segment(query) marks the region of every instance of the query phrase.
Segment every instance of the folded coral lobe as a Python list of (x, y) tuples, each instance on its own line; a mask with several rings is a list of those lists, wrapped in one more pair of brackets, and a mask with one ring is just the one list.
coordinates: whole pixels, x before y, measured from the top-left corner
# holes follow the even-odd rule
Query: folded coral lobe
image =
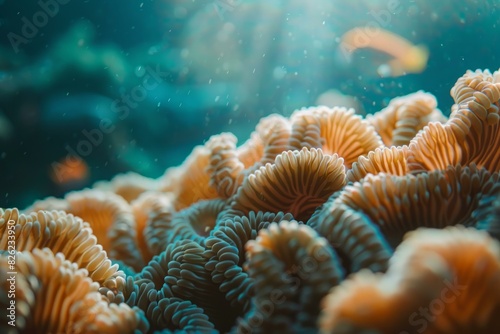
[(343, 187), (346, 181), (343, 159), (336, 155), (326, 155), (319, 149), (304, 149), (297, 151), (286, 151), (276, 157), (275, 162), (262, 167), (246, 178), (233, 199), (231, 207), (246, 214), (251, 211), (258, 211), (277, 212), (282, 211), (292, 213), (298, 220), (307, 220), (317, 207), (325, 202), (330, 195)]
[(319, 324), (322, 333), (366, 333), (370, 332), (385, 333), (495, 333), (500, 330), (500, 322), (497, 315), (500, 310), (500, 244), (482, 231), (460, 227), (449, 227), (443, 230), (423, 229), (410, 233), (391, 259), (389, 270), (384, 274), (373, 274), (367, 271), (358, 273), (331, 290), (330, 294), (322, 300), (323, 309)]

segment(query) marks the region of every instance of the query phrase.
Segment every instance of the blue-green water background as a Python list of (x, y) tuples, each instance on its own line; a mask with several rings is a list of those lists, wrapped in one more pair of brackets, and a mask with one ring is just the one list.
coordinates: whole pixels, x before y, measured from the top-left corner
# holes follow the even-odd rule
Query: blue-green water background
[[(174, 0), (128, 1), (68, 0), (57, 2), (51, 18), (40, 13), (50, 1), (32, 1), (0, 0), (0, 207), (25, 207), (34, 201), (50, 195), (59, 196), (72, 189), (91, 186), (96, 180), (109, 179), (118, 173), (133, 171), (152, 177), (159, 177), (167, 167), (180, 164), (195, 145), (203, 144), (211, 135), (226, 131), (233, 132), (243, 144), (260, 118), (273, 113), (289, 115), (297, 108), (314, 105), (321, 93), (333, 89), (357, 98), (359, 114), (376, 112), (388, 104), (391, 98), (420, 90), (428, 91), (437, 97), (440, 109), (447, 115), (453, 102), (448, 92), (455, 82), (467, 69), (488, 68), (493, 71), (500, 67), (500, 30), (499, 1), (432, 0), (398, 1), (362, 0), (358, 1), (320, 0), (314, 1)], [(375, 70), (388, 59), (376, 51), (364, 50), (356, 53), (349, 64), (338, 51), (339, 38), (349, 29), (367, 25), (378, 25), (430, 50), (428, 65), (424, 73), (381, 79)], [(84, 158), (90, 168), (90, 178), (79, 184), (60, 186), (50, 178), (54, 164), (68, 154), (68, 147), (75, 148), (85, 138), (84, 131), (97, 130), (102, 119), (111, 122), (113, 128)], [(161, 71), (161, 84), (148, 91), (143, 100), (129, 108), (127, 115), (122, 120), (112, 106), (141, 83), (144, 77), (153, 70)], [(40, 26), (27, 37), (25, 27), (27, 21)]]

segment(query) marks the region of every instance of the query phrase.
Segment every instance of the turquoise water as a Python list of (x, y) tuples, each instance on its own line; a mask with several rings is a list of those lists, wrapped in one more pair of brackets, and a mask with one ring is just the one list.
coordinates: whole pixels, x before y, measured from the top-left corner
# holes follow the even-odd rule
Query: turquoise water
[[(229, 130), (245, 141), (260, 118), (271, 113), (290, 115), (295, 109), (316, 104), (321, 94), (332, 89), (355, 98), (354, 104), (360, 114), (373, 113), (386, 106), (391, 98), (419, 90), (429, 91), (437, 97), (440, 109), (447, 114), (452, 103), (448, 92), (455, 80), (468, 69), (498, 67), (496, 44), (498, 29), (497, 1), (442, 1), (438, 6), (429, 1), (358, 1), (348, 4), (341, 1), (317, 1), (308, 5), (297, 1), (233, 1), (226, 5), (221, 1), (159, 1), (101, 2), (88, 0), (44, 3), (5, 1), (0, 8), (0, 108), (4, 135), (0, 136), (2, 172), (0, 177), (2, 205), (27, 205), (37, 198), (61, 194), (75, 187), (55, 184), (49, 177), (52, 164), (68, 154), (67, 145), (75, 147), (85, 137), (81, 132), (98, 127), (101, 119), (107, 119), (117, 128), (101, 140), (85, 158), (90, 170), (89, 177), (78, 183), (77, 187), (88, 186), (97, 180), (110, 178), (117, 173), (131, 170), (150, 177), (159, 177), (167, 167), (181, 163), (194, 145), (200, 144), (214, 134)], [(382, 28), (400, 35), (413, 43), (426, 45), (431, 54), (423, 73), (384, 78), (378, 75), (377, 68), (389, 59), (385, 54), (371, 49), (360, 49), (348, 61), (339, 51), (339, 39), (349, 29), (366, 26)], [(140, 84), (146, 70), (159, 69), (162, 81), (132, 104), (122, 121), (123, 112), (114, 112), (113, 105)]]
[[(478, 333), (500, 332), (498, 288), (500, 273), (499, 103), (500, 89), (500, 1), (432, 0), (309, 0), (107, 0), (0, 0), (0, 244), (0, 278), (15, 277), (17, 283), (2, 283), (1, 314), (27, 332), (79, 332), (190, 333), (323, 333), (420, 333), (424, 331)], [(1, 321), (0, 332), (11, 330), (12, 322)], [(64, 311), (71, 313), (81, 322), (67, 320)]]

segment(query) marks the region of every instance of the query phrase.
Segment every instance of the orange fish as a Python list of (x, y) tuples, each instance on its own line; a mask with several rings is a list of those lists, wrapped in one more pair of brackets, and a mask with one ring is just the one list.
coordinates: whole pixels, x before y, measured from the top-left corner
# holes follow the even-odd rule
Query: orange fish
[(409, 41), (398, 35), (380, 28), (367, 27), (363, 28), (357, 28), (350, 30), (342, 36), (340, 46), (341, 50), (348, 59), (354, 51), (363, 48), (370, 48), (387, 54), (393, 58), (386, 64), (379, 66), (378, 72), (382, 77), (391, 76), (398, 76), (410, 73), (420, 73), (426, 68), (429, 55), (427, 47), (420, 45), (414, 45)]
[(84, 183), (88, 180), (89, 176), (89, 168), (87, 163), (83, 160), (79, 158), (71, 157), (65, 157), (59, 161), (51, 164), (51, 170), (49, 174), (53, 182), (61, 186), (67, 186), (73, 184), (80, 184)]

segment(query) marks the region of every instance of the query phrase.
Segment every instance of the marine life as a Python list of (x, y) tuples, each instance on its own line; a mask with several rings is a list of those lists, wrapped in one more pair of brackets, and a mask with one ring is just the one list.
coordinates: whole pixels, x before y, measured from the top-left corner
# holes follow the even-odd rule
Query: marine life
[(92, 4), (88, 1), (43, 0), (33, 4), (0, 1), (3, 29), (23, 39), (0, 49), (0, 306), (0, 333), (119, 333), (148, 334), (171, 333), (278, 333), (500, 334), (500, 72), (495, 41), (500, 29), (496, 6), (471, 0), (360, 1), (200, 1), (166, 0), (130, 2), (110, 0)]
[(410, 73), (419, 73), (425, 70), (429, 55), (428, 49), (422, 45), (413, 45), (411, 42), (396, 34), (381, 28), (371, 27), (359, 27), (348, 31), (341, 37), (341, 41), (339, 47), (343, 55), (348, 58), (352, 57), (352, 53), (361, 48), (370, 48), (387, 54), (392, 57), (387, 64), (379, 65), (378, 72), (382, 77), (393, 76), (399, 76)]
[[(500, 274), (499, 259), (500, 254), (499, 243), (481, 231), (459, 227), (449, 227), (442, 230), (422, 229), (409, 233), (405, 241), (396, 251), (390, 262), (390, 266), (386, 274), (378, 275), (365, 270), (359, 272), (333, 289), (323, 301), (320, 325), (320, 333), (357, 333), (361, 331), (372, 330), (381, 333), (492, 333), (500, 328), (500, 324), (497, 316), (500, 306), (498, 295), (489, 293), (499, 281), (498, 276)], [(477, 266), (477, 258), (482, 260), (482, 266)], [(390, 315), (389, 321), (384, 317), (387, 311)], [(463, 308), (456, 305), (468, 305)], [(466, 268), (477, 268), (471, 271)]]
[[(393, 99), (387, 108), (367, 120), (345, 108), (320, 106), (305, 108), (288, 117), (273, 115), (263, 118), (248, 141), (239, 146), (230, 134), (217, 135), (194, 149), (182, 165), (167, 170), (158, 180), (131, 173), (94, 184), (94, 188), (70, 192), (63, 198), (46, 198), (21, 211), (16, 208), (0, 209), (0, 273), (5, 276), (9, 270), (9, 256), (15, 253), (18, 283), (23, 289), (16, 301), (22, 308), (15, 322), (20, 330), (39, 328), (69, 332), (78, 330), (140, 333), (181, 330), (188, 332), (238, 332), (251, 333), (320, 331), (325, 333), (352, 332), (371, 329), (389, 333), (422, 329), (424, 333), (454, 333), (462, 326), (468, 326), (464, 333), (493, 332), (500, 330), (495, 314), (500, 307), (498, 295), (479, 288), (485, 284), (492, 289), (499, 284), (500, 252), (500, 174), (499, 134), (500, 72), (467, 71), (450, 91), (457, 104), (449, 117), (442, 116), (431, 93), (421, 92)], [(54, 283), (66, 287), (59, 306), (72, 321), (64, 322), (41, 311), (52, 296)], [(427, 324), (419, 306), (426, 305), (434, 320)], [(87, 309), (78, 309), (75, 295), (86, 300)], [(480, 299), (465, 310), (455, 303)], [(392, 310), (389, 320), (379, 321), (384, 310)], [(9, 281), (3, 281), (2, 291), (7, 294)], [(447, 136), (434, 136), (434, 131), (446, 131)], [(50, 271), (58, 272), (51, 280), (47, 276)], [(485, 140), (493, 151), (484, 151)]]
[(54, 162), (50, 171), (50, 176), (54, 183), (64, 188), (69, 184), (81, 185), (85, 184), (89, 177), (89, 167), (83, 159), (77, 158), (72, 159), (68, 157), (65, 157), (58, 162)]

